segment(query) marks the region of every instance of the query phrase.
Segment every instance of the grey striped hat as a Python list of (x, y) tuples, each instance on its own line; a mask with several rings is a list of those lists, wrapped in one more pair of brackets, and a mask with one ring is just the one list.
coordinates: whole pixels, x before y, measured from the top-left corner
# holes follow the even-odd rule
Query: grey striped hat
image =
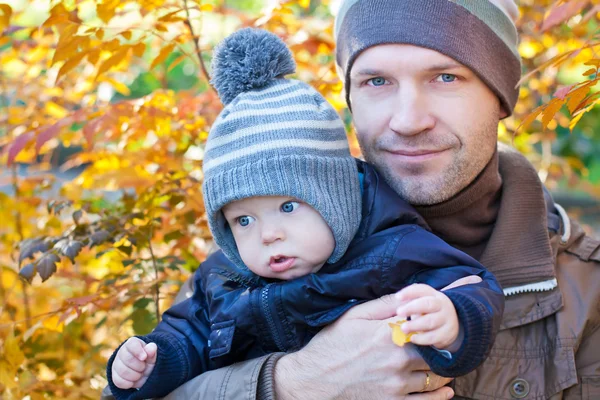
[(361, 196), (356, 162), (350, 153), (344, 125), (336, 112), (316, 90), (301, 81), (284, 79), (284, 75), (294, 73), (295, 65), (290, 51), (277, 36), (262, 30), (246, 28), (229, 36), (215, 50), (211, 83), (215, 86), (225, 107), (211, 128), (205, 149), (203, 195), (210, 228), (215, 240), (229, 259), (241, 268), (245, 268), (221, 209), (230, 202), (256, 196), (289, 196), (303, 201), (319, 212), (334, 234), (336, 246), (328, 262), (336, 262), (345, 253), (358, 228), (361, 218)]

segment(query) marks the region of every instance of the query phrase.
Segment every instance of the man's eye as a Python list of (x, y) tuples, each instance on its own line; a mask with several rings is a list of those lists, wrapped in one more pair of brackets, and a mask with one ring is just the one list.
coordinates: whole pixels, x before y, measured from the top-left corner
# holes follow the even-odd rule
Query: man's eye
[(238, 224), (243, 227), (247, 226), (254, 221), (254, 218), (250, 216), (241, 216), (236, 219)]
[(386, 84), (386, 80), (384, 78), (380, 77), (375, 77), (377, 78), (371, 78), (366, 82), (372, 86), (382, 86)]
[(445, 83), (450, 83), (456, 81), (457, 78), (456, 75), (450, 74), (441, 74), (438, 79)]
[(293, 201), (289, 201), (282, 204), (281, 209), (282, 211), (286, 213), (290, 213), (297, 209), (298, 208), (300, 204), (297, 202)]

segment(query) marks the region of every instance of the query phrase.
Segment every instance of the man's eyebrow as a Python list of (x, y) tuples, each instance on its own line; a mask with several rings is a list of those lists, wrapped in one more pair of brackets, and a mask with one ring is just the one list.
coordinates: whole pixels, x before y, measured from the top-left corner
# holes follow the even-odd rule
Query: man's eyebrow
[(352, 71), (354, 72), (350, 75), (357, 76), (372, 76), (383, 75), (384, 73), (383, 71), (375, 69), (367, 68), (363, 69), (361, 69), (357, 71)]
[(450, 62), (446, 62), (438, 64), (433, 65), (426, 68), (424, 69), (427, 71), (438, 71), (449, 70), (454, 69), (465, 68), (462, 64), (454, 62), (448, 61)]

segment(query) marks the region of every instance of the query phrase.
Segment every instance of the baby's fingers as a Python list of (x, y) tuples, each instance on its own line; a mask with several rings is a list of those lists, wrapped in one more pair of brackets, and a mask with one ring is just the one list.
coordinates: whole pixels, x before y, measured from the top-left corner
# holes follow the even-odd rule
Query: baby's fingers
[(144, 349), (146, 343), (140, 339), (135, 337), (131, 337), (124, 343), (123, 348), (125, 348), (130, 355), (136, 358), (141, 361), (145, 361), (147, 357), (147, 353)]
[(112, 366), (112, 379), (116, 386), (123, 389), (127, 389), (133, 387), (134, 383), (140, 379), (143, 375), (143, 371), (139, 372), (130, 368), (130, 367), (126, 365), (119, 359), (115, 359)]
[(398, 317), (402, 318), (406, 318), (412, 315), (417, 315), (437, 313), (441, 310), (441, 303), (436, 297), (430, 296), (426, 296), (418, 298), (400, 306), (396, 310)]
[(442, 313), (436, 313), (434, 314), (428, 314), (412, 320), (404, 322), (401, 327), (402, 331), (407, 334), (410, 333), (418, 333), (420, 334), (428, 332), (437, 330), (444, 325), (445, 317)]

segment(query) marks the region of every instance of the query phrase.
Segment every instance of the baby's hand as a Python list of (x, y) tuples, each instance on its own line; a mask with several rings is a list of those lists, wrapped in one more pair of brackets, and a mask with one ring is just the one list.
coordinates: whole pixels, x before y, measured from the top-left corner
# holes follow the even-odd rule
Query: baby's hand
[(140, 339), (135, 337), (130, 337), (119, 350), (112, 365), (112, 378), (114, 385), (121, 389), (140, 388), (144, 384), (151, 373), (155, 365), (157, 356), (157, 347), (155, 343), (146, 343)]
[(403, 318), (411, 317), (410, 321), (403, 323), (401, 329), (407, 334), (412, 333), (411, 342), (420, 345), (432, 345), (439, 349), (455, 348), (459, 333), (459, 324), (457, 314), (454, 306), (450, 299), (443, 293), (426, 284), (415, 284), (405, 288), (396, 294), (397, 298), (404, 303), (397, 310), (398, 317)]

